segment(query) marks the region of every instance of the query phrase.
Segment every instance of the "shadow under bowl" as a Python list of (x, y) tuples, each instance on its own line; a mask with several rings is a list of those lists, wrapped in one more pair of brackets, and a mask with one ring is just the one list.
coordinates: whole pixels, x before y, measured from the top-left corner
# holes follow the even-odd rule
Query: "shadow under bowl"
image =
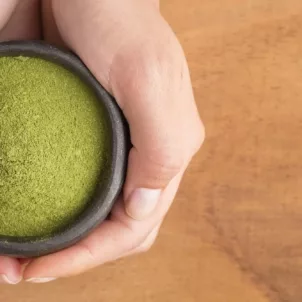
[(100, 182), (95, 191), (94, 195), (86, 208), (74, 222), (52, 236), (48, 238), (0, 236), (0, 255), (7, 255), (20, 258), (27, 257), (36, 257), (52, 253), (66, 248), (74, 244), (85, 237), (107, 217), (120, 193), (124, 183), (125, 177), (129, 146), (129, 131), (128, 126), (121, 111), (113, 98), (100, 84), (77, 56), (69, 52), (64, 51), (40, 41), (13, 41), (0, 43), (0, 57), (18, 56), (33, 57), (43, 59), (62, 66), (76, 75), (93, 90), (99, 100), (104, 108), (108, 119), (108, 124), (111, 146), (110, 162), (106, 170), (106, 178)]

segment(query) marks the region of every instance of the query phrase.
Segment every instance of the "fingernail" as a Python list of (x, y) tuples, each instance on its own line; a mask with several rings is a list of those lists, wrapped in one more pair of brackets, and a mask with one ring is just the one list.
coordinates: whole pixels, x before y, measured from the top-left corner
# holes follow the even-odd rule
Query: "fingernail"
[(56, 278), (32, 278), (25, 280), (26, 282), (35, 283), (45, 283), (50, 282), (56, 280)]
[(18, 284), (21, 280), (21, 278), (18, 280), (13, 280), (9, 279), (6, 275), (2, 274), (0, 274), (0, 283), (3, 284), (7, 284), (14, 285)]
[(140, 189), (138, 189), (134, 190), (129, 199), (126, 203), (126, 211), (128, 215), (132, 218), (136, 220), (141, 220), (145, 218), (151, 214), (155, 209), (159, 201), (161, 193), (161, 190), (157, 189), (138, 188)]

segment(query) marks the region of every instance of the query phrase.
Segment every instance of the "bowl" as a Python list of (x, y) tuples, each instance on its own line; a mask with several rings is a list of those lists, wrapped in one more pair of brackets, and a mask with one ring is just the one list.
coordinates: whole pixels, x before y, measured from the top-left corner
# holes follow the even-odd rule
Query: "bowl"
[(50, 237), (43, 238), (33, 237), (20, 237), (4, 236), (0, 235), (0, 254), (21, 258), (41, 256), (59, 251), (75, 244), (86, 236), (103, 221), (107, 218), (124, 184), (129, 146), (129, 131), (128, 126), (122, 113), (113, 97), (105, 90), (79, 58), (74, 54), (70, 52), (64, 51), (41, 41), (13, 41), (0, 43), (0, 57), (17, 56), (35, 57), (46, 60), (64, 67), (76, 75), (93, 90), (99, 100), (104, 108), (107, 117), (111, 140), (111, 160), (107, 171), (106, 179), (99, 183), (91, 200), (86, 208), (75, 221), (62, 230)]

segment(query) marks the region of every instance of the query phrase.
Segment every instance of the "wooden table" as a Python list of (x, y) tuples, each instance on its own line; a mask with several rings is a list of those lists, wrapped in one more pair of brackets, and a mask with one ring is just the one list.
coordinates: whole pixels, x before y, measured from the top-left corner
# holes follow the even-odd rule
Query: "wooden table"
[(81, 276), (42, 285), (22, 284), (18, 287), (0, 286), (0, 300), (7, 302), (128, 302), (137, 301), (152, 302), (302, 302), (302, 296), (302, 64), (302, 0), (162, 0), (162, 9), (184, 46), (191, 70), (193, 83), (199, 108), (207, 128), (207, 139), (202, 151), (195, 159), (187, 174), (175, 203), (165, 222), (156, 245), (149, 253), (106, 265)]

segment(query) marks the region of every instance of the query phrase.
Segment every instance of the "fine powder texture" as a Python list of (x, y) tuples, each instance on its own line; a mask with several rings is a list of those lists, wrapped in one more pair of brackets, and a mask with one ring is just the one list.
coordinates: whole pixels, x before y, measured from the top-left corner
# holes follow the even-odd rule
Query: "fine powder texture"
[(22, 57), (0, 57), (0, 235), (27, 237), (28, 236), (47, 237), (52, 235), (76, 219), (87, 205), (103, 175), (108, 158), (108, 142), (104, 110), (94, 94), (79, 78), (59, 65), (41, 59)]

